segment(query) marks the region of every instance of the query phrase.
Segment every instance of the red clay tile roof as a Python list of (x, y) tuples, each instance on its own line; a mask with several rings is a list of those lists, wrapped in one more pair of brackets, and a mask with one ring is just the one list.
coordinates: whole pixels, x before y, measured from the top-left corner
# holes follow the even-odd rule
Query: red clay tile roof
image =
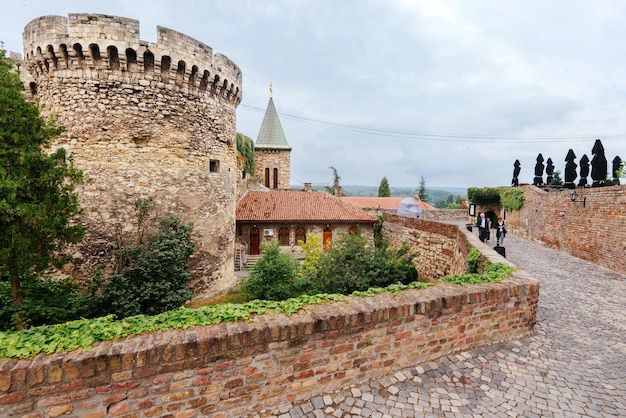
[[(401, 201), (406, 197), (358, 197), (342, 196), (342, 200), (360, 208), (375, 208), (380, 207), (380, 209), (398, 209)], [(416, 199), (419, 209), (426, 210), (436, 209), (435, 207), (418, 199)]]
[(326, 192), (316, 191), (273, 190), (269, 191), (248, 191), (237, 204), (236, 211), (236, 221), (286, 221), (309, 222), (349, 222), (374, 223), (376, 219), (358, 208)]

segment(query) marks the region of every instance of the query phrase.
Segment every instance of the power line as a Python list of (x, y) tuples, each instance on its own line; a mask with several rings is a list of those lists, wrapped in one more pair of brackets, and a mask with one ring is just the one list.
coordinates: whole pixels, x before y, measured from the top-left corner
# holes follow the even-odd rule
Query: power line
[[(411, 131), (388, 129), (357, 125), (343, 124), (316, 119), (282, 113), (278, 113), (281, 118), (303, 122), (336, 129), (362, 133), (372, 135), (406, 138), (413, 138), (423, 140), (439, 142), (465, 142), (470, 143), (475, 142), (482, 143), (486, 142), (511, 143), (582, 142), (592, 140), (599, 138), (603, 140), (614, 140), (626, 138), (626, 133), (620, 134), (584, 135), (533, 136), (505, 136), (497, 135), (425, 132)], [(263, 112), (266, 110), (255, 106), (243, 104), (239, 105), (243, 107)]]

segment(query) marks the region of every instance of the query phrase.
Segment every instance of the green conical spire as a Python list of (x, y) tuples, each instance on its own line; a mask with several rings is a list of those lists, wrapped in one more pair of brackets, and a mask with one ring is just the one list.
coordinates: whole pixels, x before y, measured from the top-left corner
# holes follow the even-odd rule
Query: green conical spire
[(290, 150), (291, 148), (287, 141), (277, 112), (273, 102), (271, 84), (270, 86), (270, 99), (265, 114), (257, 139), (255, 143), (255, 148), (260, 149), (283, 149)]

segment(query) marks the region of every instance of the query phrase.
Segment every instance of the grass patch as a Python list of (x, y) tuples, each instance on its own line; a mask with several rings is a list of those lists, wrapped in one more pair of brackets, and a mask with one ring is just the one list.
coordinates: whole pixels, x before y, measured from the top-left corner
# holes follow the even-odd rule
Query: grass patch
[(469, 273), (458, 275), (445, 276), (442, 280), (445, 282), (460, 285), (466, 285), (484, 283), (500, 283), (505, 279), (511, 277), (516, 268), (504, 263), (495, 263), (485, 266), (483, 273)]

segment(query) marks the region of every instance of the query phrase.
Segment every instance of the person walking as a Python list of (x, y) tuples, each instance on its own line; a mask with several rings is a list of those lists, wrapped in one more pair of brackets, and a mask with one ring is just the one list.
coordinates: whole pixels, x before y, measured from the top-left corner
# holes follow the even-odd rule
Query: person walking
[(485, 213), (480, 213), (480, 215), (477, 221), (477, 225), (476, 225), (479, 230), (479, 239), (483, 242), (487, 241), (489, 240), (490, 230), (490, 221), (489, 219), (485, 217)]
[(496, 230), (496, 246), (501, 246), (502, 243), (507, 232), (505, 225), (505, 222), (501, 216), (499, 216), (497, 221)]

